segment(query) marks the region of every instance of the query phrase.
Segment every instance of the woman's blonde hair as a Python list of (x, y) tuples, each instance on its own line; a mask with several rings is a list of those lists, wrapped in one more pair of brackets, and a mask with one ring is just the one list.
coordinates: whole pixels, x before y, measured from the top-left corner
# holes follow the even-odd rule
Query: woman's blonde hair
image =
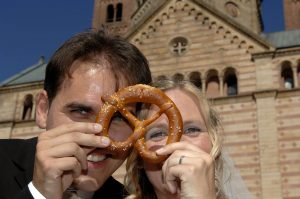
[[(200, 108), (209, 134), (212, 145), (211, 155), (215, 161), (215, 185), (218, 199), (225, 198), (221, 185), (222, 171), (222, 167), (223, 163), (220, 155), (221, 151), (221, 140), (219, 131), (221, 130), (221, 126), (217, 115), (208, 102), (208, 101), (202, 94), (201, 90), (200, 90), (190, 82), (186, 81), (180, 81), (164, 80), (166, 79), (151, 83), (153, 84), (151, 85), (164, 91), (169, 90), (176, 88), (181, 89), (195, 96), (199, 103)], [(134, 150), (129, 156), (127, 160), (126, 167), (127, 172), (125, 176), (125, 187), (130, 195), (125, 199), (157, 199), (155, 192), (151, 183), (150, 183), (142, 166), (142, 160)]]

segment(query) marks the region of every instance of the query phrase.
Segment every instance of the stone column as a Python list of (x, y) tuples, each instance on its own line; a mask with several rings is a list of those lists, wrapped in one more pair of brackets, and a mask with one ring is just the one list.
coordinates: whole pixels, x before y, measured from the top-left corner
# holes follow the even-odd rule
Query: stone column
[(256, 101), (257, 109), (258, 134), (259, 140), (260, 161), (261, 175), (262, 198), (282, 199), (281, 178), (279, 160), (279, 152), (277, 131), (276, 112), (275, 101), (277, 92), (273, 90), (269, 91), (263, 91), (254, 93), (254, 97)]
[(206, 89), (206, 79), (201, 79), (202, 88), (202, 92), (204, 95), (206, 91), (205, 87)]
[(33, 103), (31, 116), (30, 119), (34, 119), (35, 121), (36, 104), (36, 100), (34, 99), (37, 97), (34, 97)]
[(223, 96), (223, 77), (221, 76), (219, 76), (219, 80), (220, 92), (220, 96)]
[(297, 67), (292, 67), (293, 72), (294, 86), (296, 88), (298, 88), (298, 80), (297, 71)]

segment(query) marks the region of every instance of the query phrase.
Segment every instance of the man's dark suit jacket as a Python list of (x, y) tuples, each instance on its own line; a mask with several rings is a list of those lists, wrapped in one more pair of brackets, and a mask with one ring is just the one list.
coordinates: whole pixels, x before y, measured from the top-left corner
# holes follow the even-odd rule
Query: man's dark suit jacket
[[(35, 151), (37, 140), (37, 138), (33, 138), (26, 140), (16, 139), (0, 140), (0, 199), (33, 199), (33, 198), (29, 191), (28, 186), (29, 182), (32, 181), (33, 170), (34, 164)], [(117, 199), (124, 198), (124, 190), (123, 185), (111, 177), (110, 177), (101, 188), (95, 193), (93, 198), (103, 199), (101, 198)]]

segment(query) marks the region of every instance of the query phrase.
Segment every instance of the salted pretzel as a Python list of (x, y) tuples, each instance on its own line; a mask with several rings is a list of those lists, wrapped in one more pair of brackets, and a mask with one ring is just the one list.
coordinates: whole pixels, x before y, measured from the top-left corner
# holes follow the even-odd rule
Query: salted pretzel
[[(126, 154), (134, 147), (143, 159), (146, 161), (154, 163), (158, 163), (166, 159), (166, 156), (159, 156), (153, 151), (148, 150), (145, 144), (144, 136), (146, 132), (146, 127), (154, 121), (159, 118), (161, 114), (165, 113), (168, 118), (169, 124), (169, 131), (166, 144), (167, 144), (179, 141), (181, 137), (183, 125), (181, 116), (179, 110), (170, 98), (164, 94), (164, 92), (157, 88), (141, 84), (127, 87), (122, 89), (110, 96), (104, 99), (104, 103), (96, 119), (96, 122), (101, 124), (103, 128), (101, 135), (109, 137), (108, 129), (111, 119), (118, 110), (122, 116), (126, 118), (133, 129), (133, 133), (129, 136), (127, 140), (121, 142), (112, 140), (110, 145), (105, 149), (111, 153)], [(139, 102), (158, 105), (159, 111), (150, 118), (145, 120), (139, 120), (125, 108), (127, 104)]]

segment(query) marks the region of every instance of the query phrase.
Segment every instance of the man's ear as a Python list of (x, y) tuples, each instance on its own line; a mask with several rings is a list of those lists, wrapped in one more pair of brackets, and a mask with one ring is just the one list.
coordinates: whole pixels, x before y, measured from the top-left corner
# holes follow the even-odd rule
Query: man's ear
[(40, 128), (45, 129), (46, 127), (48, 111), (49, 111), (49, 102), (47, 92), (44, 90), (43, 90), (37, 95), (36, 102), (36, 123)]

